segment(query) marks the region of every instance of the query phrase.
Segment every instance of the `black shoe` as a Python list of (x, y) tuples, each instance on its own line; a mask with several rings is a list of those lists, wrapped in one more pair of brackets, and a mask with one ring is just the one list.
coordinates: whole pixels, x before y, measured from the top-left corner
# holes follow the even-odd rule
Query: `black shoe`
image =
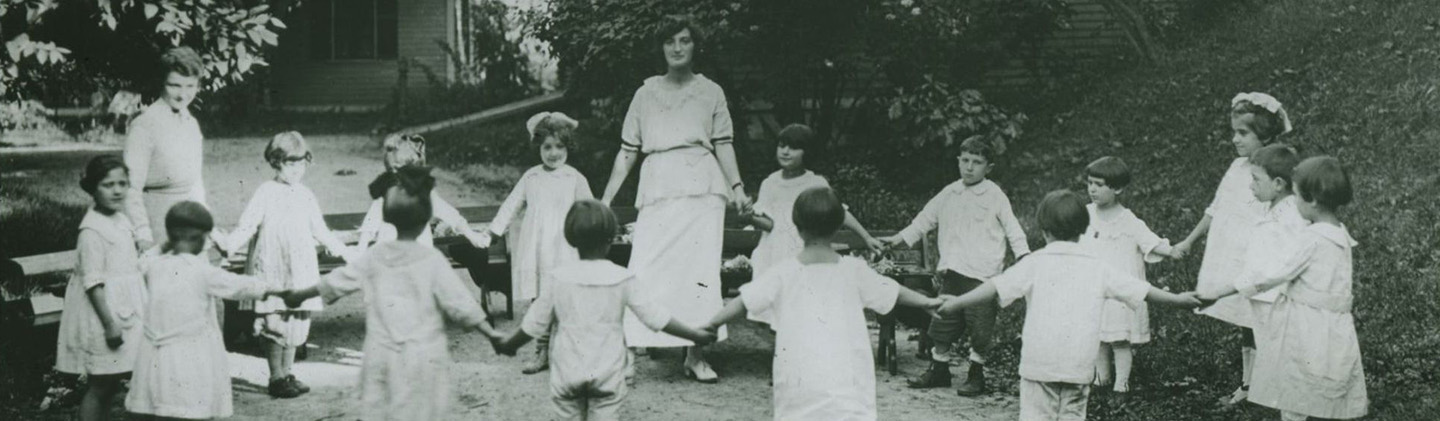
[(972, 361), (965, 381), (957, 390), (957, 394), (961, 396), (971, 397), (983, 395), (987, 393), (984, 375), (984, 370), (983, 365)]
[(270, 396), (277, 398), (281, 398), (285, 399), (299, 397), (302, 393), (290, 380), (288, 377), (271, 380), (268, 387), (268, 392)]
[(300, 381), (293, 375), (287, 376), (288, 380), (294, 388), (298, 390), (302, 394), (308, 393), (312, 390), (309, 386)]
[(296, 355), (295, 359), (301, 361), (308, 360), (308, 342), (303, 344), (296, 349)]
[(933, 366), (917, 378), (913, 379), (907, 381), (907, 387), (915, 389), (921, 389), (947, 387), (952, 386), (952, 377), (948, 370), (948, 366), (938, 369)]

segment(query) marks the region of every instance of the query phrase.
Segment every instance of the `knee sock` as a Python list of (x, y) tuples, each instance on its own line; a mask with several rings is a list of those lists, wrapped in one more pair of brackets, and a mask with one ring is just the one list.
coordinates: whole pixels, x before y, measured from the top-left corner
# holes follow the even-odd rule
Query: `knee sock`
[(1242, 387), (1248, 389), (1251, 383), (1251, 378), (1255, 362), (1255, 348), (1251, 347), (1244, 347), (1242, 350)]
[(1127, 344), (1123, 346), (1117, 345), (1112, 347), (1114, 354), (1114, 365), (1115, 369), (1114, 390), (1123, 392), (1129, 390), (1128, 384), (1132, 368), (1133, 358), (1133, 348)]
[(1102, 342), (1095, 361), (1095, 367), (1096, 375), (1094, 384), (1099, 385), (1105, 384), (1105, 379), (1114, 379), (1111, 376), (1112, 370), (1111, 359), (1111, 344)]

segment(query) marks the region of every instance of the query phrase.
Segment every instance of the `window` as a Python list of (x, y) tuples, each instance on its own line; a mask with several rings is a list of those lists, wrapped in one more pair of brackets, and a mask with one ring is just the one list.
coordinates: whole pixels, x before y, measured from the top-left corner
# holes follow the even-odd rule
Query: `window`
[(398, 25), (397, 0), (311, 0), (304, 2), (309, 11), (311, 26), (310, 50), (312, 58), (319, 60), (381, 60), (398, 58)]

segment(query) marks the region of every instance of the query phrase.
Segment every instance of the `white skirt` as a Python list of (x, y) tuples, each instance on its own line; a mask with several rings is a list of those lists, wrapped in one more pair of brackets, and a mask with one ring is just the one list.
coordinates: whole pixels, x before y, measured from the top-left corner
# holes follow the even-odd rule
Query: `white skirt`
[[(629, 269), (635, 273), (642, 290), (654, 294), (657, 300), (667, 306), (675, 320), (694, 327), (708, 323), (723, 306), (720, 272), (726, 202), (722, 195), (698, 195), (664, 199), (648, 204), (641, 208), (635, 225)], [(630, 311), (626, 310), (624, 324), (627, 347), (680, 347), (694, 345), (691, 341), (651, 330), (638, 320)], [(722, 327), (719, 332), (719, 340), (726, 339), (726, 330)]]

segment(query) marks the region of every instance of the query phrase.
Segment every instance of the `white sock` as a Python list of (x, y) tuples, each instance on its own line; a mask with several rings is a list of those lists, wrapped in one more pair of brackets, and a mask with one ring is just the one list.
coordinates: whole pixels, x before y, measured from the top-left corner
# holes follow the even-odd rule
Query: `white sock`
[(1111, 348), (1110, 344), (1102, 342), (1095, 363), (1095, 368), (1096, 374), (1094, 384), (1098, 386), (1106, 384), (1108, 379), (1112, 379), (1111, 374)]
[(1255, 362), (1255, 348), (1246, 347), (1242, 347), (1242, 384), (1247, 390), (1250, 385)]
[(984, 365), (986, 362), (985, 358), (977, 353), (971, 348), (969, 356), (969, 360), (978, 364)]

